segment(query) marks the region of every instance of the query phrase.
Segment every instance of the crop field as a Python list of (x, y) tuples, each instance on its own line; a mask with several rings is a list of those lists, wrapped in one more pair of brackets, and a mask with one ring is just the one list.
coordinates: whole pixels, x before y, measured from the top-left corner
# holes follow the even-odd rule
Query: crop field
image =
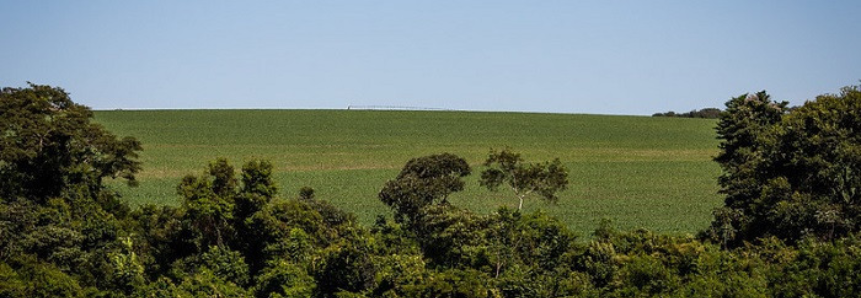
[(183, 175), (202, 173), (208, 162), (224, 156), (238, 169), (246, 160), (264, 159), (274, 163), (281, 198), (294, 197), (302, 186), (314, 187), (317, 196), (357, 215), (364, 224), (371, 224), (378, 215), (390, 215), (391, 211), (377, 199), (377, 192), (412, 157), (447, 152), (464, 157), (473, 167), (473, 174), (467, 178), (468, 189), (449, 198), (452, 203), (480, 213), (489, 213), (503, 205), (516, 208), (517, 200), (509, 191), (489, 192), (478, 185), (482, 163), (491, 148), (510, 147), (531, 162), (549, 161), (557, 157), (568, 167), (570, 184), (555, 205), (535, 199), (525, 201), (525, 210), (542, 210), (557, 217), (584, 236), (593, 231), (601, 218), (610, 218), (621, 229), (647, 228), (654, 231), (677, 234), (694, 233), (708, 225), (712, 209), (722, 203), (715, 180), (721, 170), (711, 159), (718, 152), (713, 120), (629, 116), (421, 111), (293, 110), (171, 110), (167, 111), (96, 111), (96, 120), (117, 135), (137, 137), (145, 145), (141, 157), (144, 169), (138, 176), (140, 187), (130, 188), (118, 183), (113, 184), (131, 204), (180, 204), (175, 188)]

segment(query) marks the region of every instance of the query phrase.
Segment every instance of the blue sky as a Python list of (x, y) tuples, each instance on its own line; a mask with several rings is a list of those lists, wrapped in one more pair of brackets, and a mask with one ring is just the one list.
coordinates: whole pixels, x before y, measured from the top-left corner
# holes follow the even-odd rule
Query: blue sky
[(271, 108), (311, 108), (340, 109), (352, 105), (382, 105), (471, 110), (650, 115), (656, 112), (718, 107), (734, 95), (766, 89), (774, 98), (798, 104), (819, 94), (837, 92), (841, 86), (858, 84), (861, 77), (861, 22), (857, 18), (861, 1), (322, 1), (0, 1), (0, 86), (24, 86), (27, 81), (64, 87), (76, 101), (97, 109)]

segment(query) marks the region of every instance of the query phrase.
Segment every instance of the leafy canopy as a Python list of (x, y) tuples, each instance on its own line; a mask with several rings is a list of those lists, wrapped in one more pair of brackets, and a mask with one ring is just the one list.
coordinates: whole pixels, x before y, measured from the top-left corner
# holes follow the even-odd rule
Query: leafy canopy
[(550, 202), (556, 202), (558, 198), (557, 193), (567, 188), (569, 182), (567, 170), (561, 163), (558, 158), (550, 162), (526, 164), (519, 153), (511, 152), (508, 148), (500, 151), (491, 150), (490, 154), (484, 164), (489, 168), (482, 172), (480, 183), (492, 191), (498, 190), (500, 186), (504, 184), (508, 186), (519, 200), (518, 210), (522, 209), (524, 199), (531, 194), (536, 194), (541, 198)]
[(62, 88), (31, 84), (26, 88), (3, 88), (0, 92), (0, 182), (0, 197), (7, 199), (23, 197), (40, 202), (60, 195), (74, 185), (84, 185), (94, 190), (102, 188), (102, 178), (124, 178), (132, 185), (136, 184), (135, 175), (140, 169), (137, 152), (143, 149), (135, 138), (127, 137), (120, 139), (107, 131), (100, 125), (90, 122), (93, 115), (88, 107), (74, 103)]
[(765, 92), (734, 98), (728, 102), (717, 129), (721, 144), (721, 152), (715, 159), (725, 171), (719, 180), (722, 193), (726, 194), (725, 207), (715, 211), (715, 219), (708, 233), (726, 245), (741, 244), (742, 241), (771, 236), (794, 242), (806, 237), (830, 239), (861, 231), (861, 133), (861, 93), (858, 86), (844, 87), (839, 94), (822, 95), (789, 112), (785, 102), (772, 102)]
[(412, 159), (408, 161), (396, 178), (387, 182), (379, 194), (379, 199), (395, 211), (395, 219), (400, 222), (407, 220), (416, 220), (422, 208), (426, 207), (435, 203), (446, 205), (449, 194), (463, 190), (465, 184), (462, 178), (470, 174), (471, 170), (468, 164), (463, 158), (447, 153), (442, 154), (432, 155)]

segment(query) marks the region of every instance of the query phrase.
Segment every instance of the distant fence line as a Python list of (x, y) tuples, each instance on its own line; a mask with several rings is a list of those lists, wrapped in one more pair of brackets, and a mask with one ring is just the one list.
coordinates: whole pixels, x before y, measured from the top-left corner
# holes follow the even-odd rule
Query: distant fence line
[(374, 105), (349, 105), (346, 110), (425, 110), (448, 111), (453, 111), (452, 109), (436, 108), (423, 107), (401, 106)]

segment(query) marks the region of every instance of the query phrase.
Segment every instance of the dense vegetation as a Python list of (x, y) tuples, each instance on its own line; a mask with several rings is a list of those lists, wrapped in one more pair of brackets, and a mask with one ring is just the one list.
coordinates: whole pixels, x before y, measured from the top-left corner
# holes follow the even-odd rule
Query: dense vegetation
[[(855, 133), (861, 124), (861, 92), (853, 86), (836, 95), (825, 95), (790, 113), (782, 112), (784, 104), (771, 101), (764, 92), (730, 99), (720, 121), (721, 154), (716, 158), (725, 171), (719, 182), (726, 197), (725, 207), (716, 211), (712, 227), (698, 237), (662, 235), (643, 230), (620, 232), (604, 221), (585, 244), (560, 221), (544, 213), (503, 207), (486, 215), (460, 207), (447, 197), (463, 190), (463, 179), (473, 172), (462, 158), (447, 153), (412, 158), (378, 195), (397, 215), (393, 221), (381, 216), (371, 227), (358, 224), (355, 217), (318, 198), (312, 188), (301, 188), (296, 196), (282, 195), (272, 177), (273, 164), (259, 160), (246, 161), (238, 171), (225, 159), (212, 160), (201, 174), (183, 176), (174, 190), (183, 200), (182, 205), (147, 205), (131, 210), (103, 182), (114, 176), (133, 182), (140, 166), (135, 157), (141, 146), (134, 138), (119, 139), (92, 122), (88, 108), (72, 103), (62, 89), (33, 85), (28, 88), (4, 88), (1, 94), (0, 174), (11, 179), (3, 188), (0, 220), (0, 297), (563, 297), (852, 297), (861, 293), (861, 250), (856, 209), (861, 143)], [(510, 161), (481, 171), (489, 186), (510, 183), (521, 190), (534, 189), (544, 198), (553, 200), (552, 192), (542, 193), (543, 185), (564, 186), (566, 169), (557, 163), (519, 164), (518, 154), (506, 150), (491, 152), (487, 164)], [(537, 178), (525, 186), (505, 178), (514, 175)]]
[[(398, 174), (405, 163), (414, 158), (448, 152), (463, 158), (476, 171), (463, 179), (464, 189), (447, 197), (451, 203), (481, 214), (493, 213), (500, 205), (516, 209), (520, 203), (504, 185), (495, 193), (481, 185), (481, 175), (489, 150), (509, 147), (522, 155), (524, 164), (547, 162), (557, 159), (568, 169), (569, 187), (558, 193), (556, 203), (524, 203), (524, 212), (544, 211), (581, 235), (589, 235), (603, 217), (612, 219), (618, 227), (627, 230), (643, 228), (662, 233), (693, 234), (709, 226), (712, 209), (722, 204), (715, 179), (720, 173), (720, 167), (711, 160), (719, 151), (714, 129), (717, 121), (710, 119), (666, 118), (628, 116), (428, 111), (289, 110), (150, 110), (146, 111), (96, 111), (94, 120), (116, 134), (135, 136), (145, 146), (138, 159), (145, 165), (136, 176), (139, 187), (129, 188), (118, 182), (110, 182), (133, 207), (148, 204), (179, 206), (183, 200), (174, 193), (177, 182), (185, 175), (198, 172), (202, 165), (221, 157), (240, 165), (253, 159), (264, 159), (273, 163), (273, 179), (282, 188), (295, 190), (305, 186), (314, 187), (316, 197), (354, 214), (360, 223), (371, 226), (379, 214), (390, 214), (389, 207), (376, 198), (382, 186)], [(530, 195), (526, 201), (540, 197)]]
[(801, 107), (786, 113), (787, 102), (775, 102), (764, 92), (736, 97), (727, 103), (727, 112), (723, 113), (717, 129), (721, 142), (721, 154), (715, 158), (725, 171), (719, 180), (722, 193), (726, 195), (724, 207), (716, 211), (716, 217), (709, 232), (728, 245), (737, 246), (757, 238), (775, 236), (794, 243), (809, 237), (826, 240), (848, 236), (861, 231), (861, 133), (861, 90), (854, 86), (844, 88), (840, 94), (820, 96)]

